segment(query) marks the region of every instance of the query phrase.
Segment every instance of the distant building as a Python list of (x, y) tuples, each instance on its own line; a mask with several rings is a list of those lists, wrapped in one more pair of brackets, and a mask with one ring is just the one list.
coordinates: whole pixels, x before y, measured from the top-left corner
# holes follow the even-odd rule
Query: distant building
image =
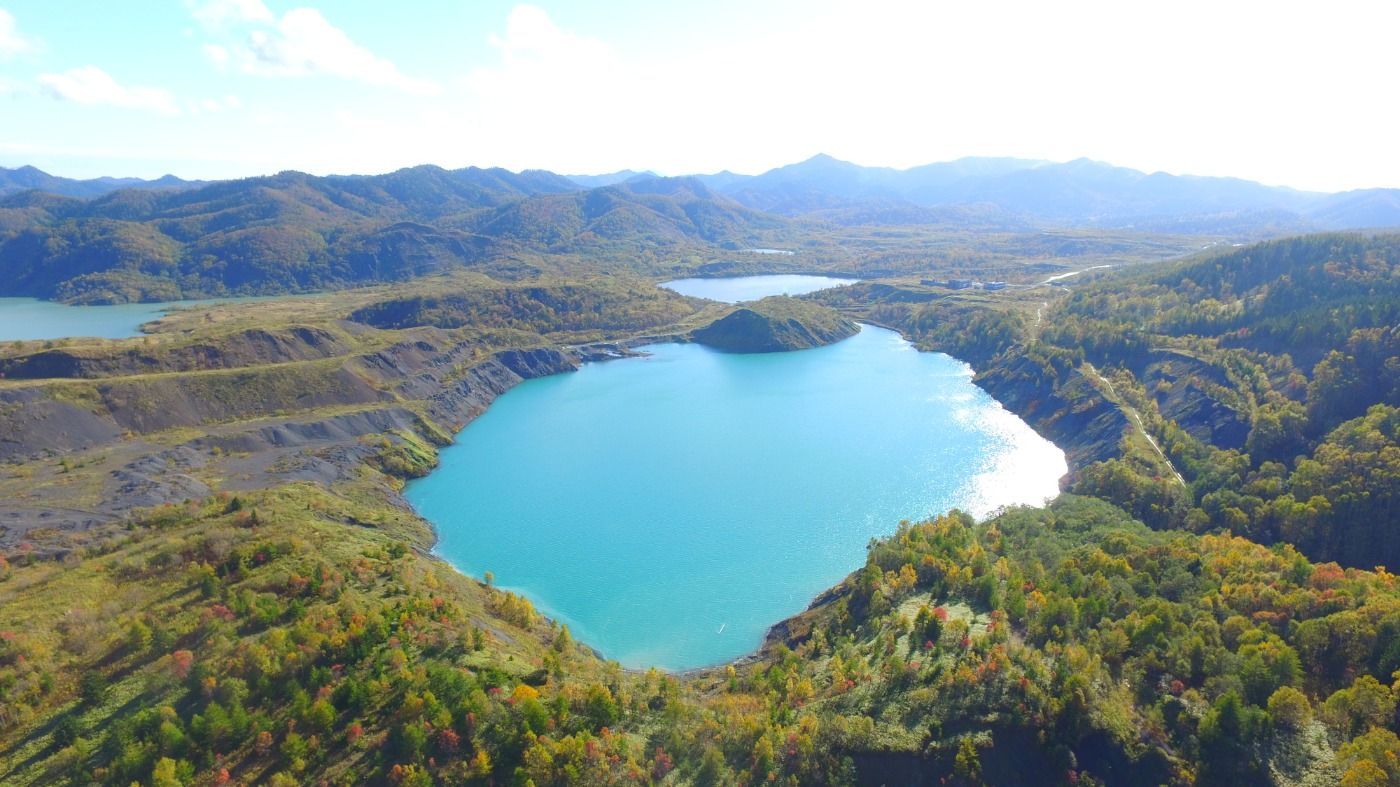
[(950, 279), (946, 286), (951, 289), (957, 290), (970, 288), (976, 286), (977, 282), (966, 279)]
[(984, 288), (988, 290), (1000, 290), (1006, 288), (1007, 284), (1003, 281), (994, 281), (985, 283)]

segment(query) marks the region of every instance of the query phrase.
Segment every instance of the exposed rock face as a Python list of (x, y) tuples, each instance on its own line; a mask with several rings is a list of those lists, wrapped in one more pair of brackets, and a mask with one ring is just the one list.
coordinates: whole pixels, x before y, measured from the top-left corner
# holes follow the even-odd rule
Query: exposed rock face
[(1250, 429), (1249, 416), (1224, 400), (1234, 388), (1223, 370), (1193, 357), (1169, 351), (1157, 351), (1141, 375), (1145, 385), (1153, 392), (1161, 414), (1167, 420), (1175, 421), (1193, 437), (1224, 449), (1242, 449)]
[(1131, 424), (1121, 410), (1104, 396), (1078, 370), (1070, 370), (1061, 381), (1047, 374), (1042, 366), (1023, 356), (999, 361), (975, 377), (974, 382), (1033, 427), (1039, 433), (1063, 449), (1071, 472), (1061, 481), (1062, 489), (1072, 483), (1078, 472), (1090, 464), (1119, 456), (1121, 452), (1119, 446), (1125, 429), (1131, 428)]
[[(0, 503), (0, 550), (7, 551), (17, 545), (27, 541), (31, 533), (38, 531), (60, 531), (70, 533), (77, 533), (110, 527), (117, 522), (117, 518), (99, 512), (50, 506), (33, 507)], [(28, 550), (35, 557), (60, 557), (68, 552), (68, 548), (46, 549), (41, 547)]]
[(116, 494), (109, 496), (101, 508), (108, 512), (117, 513), (136, 508), (151, 507), (187, 499), (197, 499), (208, 495), (211, 491), (208, 485), (192, 476), (189, 471), (204, 465), (207, 457), (186, 445), (158, 453), (144, 456), (113, 472), (111, 479), (116, 488)]
[(400, 406), (338, 415), (311, 421), (295, 421), (271, 424), (232, 434), (214, 435), (189, 442), (188, 447), (198, 449), (218, 448), (227, 453), (255, 453), (277, 448), (299, 448), (320, 443), (351, 441), (363, 435), (384, 433), (396, 430), (415, 430), (421, 428), (420, 418)]
[[(115, 527), (133, 510), (204, 497), (212, 491), (200, 477), (217, 476), (220, 488), (234, 492), (294, 481), (328, 484), (354, 477), (383, 440), (410, 432), (439, 443), (481, 413), (494, 399), (524, 379), (578, 369), (577, 357), (552, 347), (504, 350), (482, 358), (478, 345), (455, 340), (434, 328), (416, 337), (368, 355), (350, 356), (338, 362), (293, 365), (287, 370), (253, 368), (217, 374), (116, 378), (94, 382), (57, 382), (0, 390), (0, 462), (95, 449), (112, 451), (113, 460), (103, 482), (101, 502), (91, 510), (61, 508), (57, 500), (0, 501), (0, 550), (13, 546), (37, 530), (79, 531)], [(143, 442), (143, 433), (197, 425), (207, 434), (172, 447)], [(361, 407), (329, 416), (322, 407)], [(389, 487), (390, 498), (408, 507)]]
[(84, 449), (117, 439), (123, 432), (140, 435), (172, 428), (206, 426), (331, 407), (389, 405), (400, 400), (431, 400), (434, 419), (455, 430), (488, 405), (492, 399), (523, 379), (577, 369), (577, 359), (554, 348), (502, 351), (482, 361), (476, 358), (473, 345), (445, 340), (439, 333), (430, 331), (425, 339), (403, 342), (372, 354), (348, 357), (339, 365), (307, 367), (255, 367), (222, 375), (175, 375), (151, 377), (116, 377), (85, 386), (82, 403), (71, 403), (60, 384), (0, 391), (0, 462)]
[(11, 379), (90, 378), (148, 373), (224, 369), (334, 357), (348, 353), (351, 349), (341, 336), (326, 330), (307, 327), (294, 327), (278, 332), (255, 329), (220, 338), (217, 342), (203, 342), (167, 348), (134, 347), (123, 351), (85, 354), (65, 349), (52, 349), (0, 360), (0, 377)]
[(325, 407), (369, 404), (392, 401), (392, 395), (374, 387), (345, 367), (313, 370), (264, 367), (215, 378), (204, 375), (177, 375), (147, 379), (119, 379), (98, 386), (98, 392), (107, 411), (123, 430), (141, 434), (172, 428), (194, 426), (248, 419), (281, 412), (293, 412)]
[(113, 421), (78, 405), (49, 397), (44, 391), (37, 389), (0, 390), (0, 461), (11, 461), (45, 453), (60, 453), (84, 449), (117, 439), (122, 431)]
[(739, 307), (725, 316), (690, 333), (693, 341), (725, 351), (746, 353), (777, 352), (805, 349), (830, 344), (855, 334), (859, 329), (857, 325), (834, 310), (817, 304), (782, 296), (777, 296)]
[[(1024, 356), (1000, 356), (976, 376), (975, 382), (1066, 452), (1070, 473), (1061, 483), (1067, 489), (1082, 469), (1095, 462), (1121, 456), (1120, 442), (1125, 429), (1135, 428), (1125, 415), (1076, 369), (1057, 373)], [(1222, 369), (1190, 356), (1172, 350), (1157, 350), (1139, 373), (1144, 384), (1153, 394), (1163, 419), (1175, 422), (1198, 439), (1225, 448), (1243, 448), (1250, 429), (1249, 419), (1229, 399), (1234, 387)]]
[(540, 348), (526, 351), (514, 350), (497, 353), (492, 359), (472, 367), (452, 384), (429, 400), (429, 414), (439, 424), (455, 432), (482, 412), (495, 398), (523, 380), (578, 369), (578, 362), (572, 357), (552, 348)]
[(577, 362), (553, 348), (540, 348), (531, 350), (510, 350), (497, 353), (494, 359), (507, 369), (522, 379), (528, 379), (577, 369)]

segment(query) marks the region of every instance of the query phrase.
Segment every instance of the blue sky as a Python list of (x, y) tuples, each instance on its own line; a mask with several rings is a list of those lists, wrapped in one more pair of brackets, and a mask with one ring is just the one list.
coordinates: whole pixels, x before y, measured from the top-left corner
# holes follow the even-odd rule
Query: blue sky
[(973, 154), (1065, 160), (1085, 156), (1150, 171), (1236, 176), (1315, 190), (1400, 185), (1400, 159), (1393, 142), (1400, 112), (1387, 95), (1396, 76), (1392, 38), (1400, 27), (1400, 4), (1359, 2), (1022, 2), (709, 0), (705, 2), (497, 2), (493, 0), (431, 0), (410, 3), (253, 0), (0, 0), (0, 165), (34, 164), (57, 174), (223, 178), (294, 169), (319, 173), (373, 173), (421, 163), (544, 168), (571, 173), (650, 168), (668, 174), (719, 171), (757, 172), (824, 152), (863, 164), (905, 167)]

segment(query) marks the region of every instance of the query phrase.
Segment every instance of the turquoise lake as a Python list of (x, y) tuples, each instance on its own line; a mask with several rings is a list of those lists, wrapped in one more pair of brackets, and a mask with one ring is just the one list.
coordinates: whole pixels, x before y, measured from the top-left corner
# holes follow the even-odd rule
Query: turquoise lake
[(241, 300), (236, 298), (209, 300), (91, 306), (76, 306), (30, 298), (6, 298), (0, 298), (0, 341), (54, 339), (73, 337), (126, 338), (141, 335), (139, 325), (158, 319), (173, 309)]
[(799, 295), (855, 283), (857, 279), (797, 274), (773, 274), (736, 277), (714, 278), (685, 278), (665, 282), (659, 285), (684, 295), (731, 303), (758, 299), (772, 295)]
[(862, 565), (868, 540), (891, 533), (901, 519), (920, 519), (958, 507), (982, 516), (1002, 505), (1043, 502), (1057, 493), (1057, 479), (1067, 471), (1063, 453), (973, 385), (967, 365), (945, 355), (919, 352), (892, 331), (866, 326), (859, 334), (831, 346), (783, 354), (728, 354), (685, 343), (646, 346), (647, 357), (588, 364), (576, 372), (527, 381), (502, 396), (442, 452), (440, 469), (408, 486), (407, 498), (438, 529), (438, 553), (472, 576), (493, 572), (498, 586), (521, 593), (587, 644), (629, 667), (689, 668), (728, 662), (756, 649), (769, 626), (805, 608), (813, 597)]

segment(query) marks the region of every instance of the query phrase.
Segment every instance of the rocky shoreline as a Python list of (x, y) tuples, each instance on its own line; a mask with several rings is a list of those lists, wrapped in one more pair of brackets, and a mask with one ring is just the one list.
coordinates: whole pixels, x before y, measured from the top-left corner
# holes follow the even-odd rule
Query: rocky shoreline
[[(407, 432), (432, 438), (455, 433), (486, 409), (495, 398), (525, 379), (576, 370), (579, 356), (553, 347), (505, 350), (473, 362), (474, 344), (436, 342), (428, 340), (402, 342), (367, 356), (351, 356), (332, 377), (353, 375), (359, 384), (340, 389), (341, 399), (316, 405), (354, 408), (347, 413), (257, 418), (220, 426), (201, 408), (181, 408), (168, 401), (151, 404), (169, 385), (130, 399), (112, 393), (124, 384), (119, 380), (97, 386), (100, 405), (95, 408), (64, 400), (60, 382), (0, 391), (0, 461), (40, 463), (40, 473), (48, 473), (46, 457), (60, 459), (53, 473), (66, 473), (71, 464), (91, 462), (101, 474), (99, 499), (89, 508), (75, 508), (36, 491), (33, 499), (8, 498), (0, 504), (0, 554), (26, 545), (33, 554), (60, 556), (66, 547), (32, 543), (36, 534), (86, 533), (118, 527), (136, 511), (205, 497), (214, 490), (198, 476), (222, 478), (221, 491), (235, 492), (297, 482), (329, 484), (352, 477), (377, 451), (368, 438)], [(205, 434), (169, 447), (149, 440), (146, 435), (195, 426)], [(395, 489), (384, 490), (398, 507), (408, 508)], [(371, 369), (377, 386), (360, 376)]]
[[(120, 405), (102, 414), (46, 394), (44, 384), (0, 391), (0, 420), (10, 427), (0, 445), (0, 458), (88, 452), (125, 443), (124, 459), (107, 471), (102, 502), (90, 510), (13, 501), (0, 504), (0, 553), (12, 550), (39, 531), (90, 533), (116, 530), (136, 511), (208, 496), (215, 491), (198, 476), (218, 475), (222, 480), (219, 491), (236, 492), (299, 482), (328, 485), (347, 480), (375, 457), (371, 438), (410, 432), (444, 445), (502, 394), (527, 379), (576, 370), (581, 364), (638, 356), (637, 346), (669, 341), (700, 341), (694, 333), (645, 336), (620, 341), (502, 350), (480, 359), (475, 344), (450, 340), (442, 330), (420, 329), (418, 338), (402, 341), (373, 353), (349, 356), (340, 369), (375, 381), (338, 404), (358, 408), (344, 413), (255, 419), (226, 425), (204, 426), (200, 415), (175, 408), (159, 408), (162, 417), (136, 416), (110, 396), (103, 401)], [(1015, 363), (981, 372), (975, 382), (1067, 452), (1073, 471), (1107, 453), (1105, 436), (1113, 430), (1113, 415), (1123, 416), (1106, 401), (1088, 410), (1074, 408), (1018, 372)], [(198, 425), (206, 434), (171, 446), (158, 447), (136, 438), (122, 441), (135, 428), (153, 431)], [(732, 662), (740, 665), (761, 659), (764, 650), (793, 638), (792, 625), (801, 615), (771, 625), (758, 649)], [(385, 486), (382, 491), (390, 505), (411, 511), (398, 488)], [(817, 595), (807, 609), (818, 608), (841, 594), (840, 584)], [(33, 554), (60, 558), (66, 549), (37, 547)], [(717, 665), (680, 672), (699, 675), (725, 665)], [(436, 535), (416, 547), (428, 554)], [(716, 323), (742, 313), (751, 321), (748, 309), (737, 309)], [(60, 420), (66, 428), (56, 432), (46, 426)], [(48, 435), (48, 441), (25, 440), (26, 435)], [(846, 336), (822, 336), (823, 344)]]

